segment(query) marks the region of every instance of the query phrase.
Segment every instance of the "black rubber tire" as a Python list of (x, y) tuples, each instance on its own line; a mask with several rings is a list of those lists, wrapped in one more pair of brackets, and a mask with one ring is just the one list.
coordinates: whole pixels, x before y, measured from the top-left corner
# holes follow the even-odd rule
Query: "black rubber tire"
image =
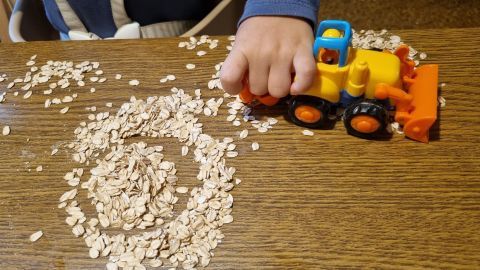
[[(389, 123), (389, 117), (388, 112), (384, 105), (374, 100), (361, 100), (351, 104), (346, 108), (344, 112), (343, 119), (344, 125), (348, 133), (353, 136), (366, 139), (374, 139), (382, 137), (387, 133), (387, 127)], [(356, 130), (351, 126), (351, 120), (355, 117), (360, 115), (366, 115), (374, 118), (378, 121), (380, 125), (378, 129), (371, 133), (363, 133)]]
[[(328, 118), (330, 112), (331, 106), (330, 102), (320, 98), (314, 96), (302, 95), (298, 95), (292, 97), (289, 103), (288, 115), (292, 122), (299, 126), (302, 126), (308, 128), (314, 129), (318, 129), (325, 128), (330, 121)], [(322, 114), (322, 116), (320, 120), (314, 123), (306, 123), (299, 119), (295, 115), (295, 111), (297, 107), (302, 105), (306, 105), (317, 108)]]

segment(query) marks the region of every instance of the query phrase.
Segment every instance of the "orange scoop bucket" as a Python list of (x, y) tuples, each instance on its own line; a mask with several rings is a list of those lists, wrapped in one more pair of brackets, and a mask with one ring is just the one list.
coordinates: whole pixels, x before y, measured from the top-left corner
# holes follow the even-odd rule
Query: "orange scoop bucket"
[(437, 118), (437, 107), (438, 85), (438, 65), (425, 65), (416, 69), (412, 77), (405, 80), (409, 94), (413, 96), (413, 100), (411, 104), (412, 108), (407, 119), (404, 122), (404, 132), (407, 137), (426, 143), (429, 139), (428, 134), (429, 129), (433, 125)]
[(375, 88), (375, 97), (381, 99), (389, 98), (393, 100), (396, 108), (394, 120), (403, 125), (403, 129), (406, 136), (412, 139), (426, 143), (429, 139), (428, 132), (430, 128), (436, 120), (437, 114), (437, 96), (438, 74), (438, 65), (425, 65), (413, 71), (410, 77), (404, 76), (404, 84), (408, 90), (407, 92), (401, 89), (382, 83), (377, 84)]

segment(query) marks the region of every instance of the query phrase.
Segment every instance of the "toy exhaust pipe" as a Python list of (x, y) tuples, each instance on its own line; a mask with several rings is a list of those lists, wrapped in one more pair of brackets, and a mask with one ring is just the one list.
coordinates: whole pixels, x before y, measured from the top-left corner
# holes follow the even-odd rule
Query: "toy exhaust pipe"
[(426, 143), (429, 141), (429, 128), (433, 125), (437, 118), (437, 107), (438, 85), (438, 65), (432, 65), (425, 65), (420, 67), (415, 70), (412, 78), (405, 78), (404, 81), (407, 86), (409, 95), (413, 96), (413, 100), (411, 102), (411, 110), (405, 119), (403, 129), (406, 136), (415, 140)]

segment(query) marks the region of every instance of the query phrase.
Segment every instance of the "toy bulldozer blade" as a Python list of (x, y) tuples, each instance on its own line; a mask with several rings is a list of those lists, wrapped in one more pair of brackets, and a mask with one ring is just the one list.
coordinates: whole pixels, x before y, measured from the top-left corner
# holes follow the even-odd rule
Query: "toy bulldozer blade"
[(411, 78), (404, 78), (404, 81), (407, 87), (408, 93), (414, 98), (411, 102), (411, 109), (407, 116), (403, 119), (404, 125), (403, 129), (406, 136), (412, 139), (426, 143), (429, 141), (429, 128), (433, 125), (437, 118), (438, 73), (438, 65), (432, 65), (425, 65), (417, 68)]

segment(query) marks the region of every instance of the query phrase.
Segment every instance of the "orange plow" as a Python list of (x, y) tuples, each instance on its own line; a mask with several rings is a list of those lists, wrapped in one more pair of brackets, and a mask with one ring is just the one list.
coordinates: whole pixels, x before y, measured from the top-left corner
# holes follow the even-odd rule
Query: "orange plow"
[(437, 116), (437, 96), (438, 74), (438, 65), (426, 65), (420, 67), (413, 71), (411, 77), (404, 76), (404, 84), (407, 91), (382, 83), (377, 84), (375, 88), (375, 97), (379, 99), (384, 99), (389, 98), (394, 101), (395, 107), (395, 121), (402, 125), (406, 137), (422, 142), (427, 143), (429, 139), (428, 132), (430, 128), (436, 120)]
[(412, 108), (409, 114), (409, 116), (404, 123), (404, 132), (407, 137), (423, 142), (428, 142), (429, 138), (428, 131), (437, 119), (437, 107), (438, 85), (438, 65), (425, 65), (415, 69), (413, 76), (405, 81), (407, 85), (408, 93), (414, 97), (411, 104)]
[(406, 90), (413, 99), (407, 103), (400, 101), (400, 104), (396, 104), (396, 109), (395, 120), (404, 126), (405, 135), (410, 138), (416, 140), (427, 143), (429, 139), (428, 134), (428, 130), (436, 120), (437, 116), (438, 65), (425, 65), (415, 69), (413, 60), (409, 59), (409, 47), (406, 45), (402, 45), (393, 53), (401, 60), (401, 76)]

